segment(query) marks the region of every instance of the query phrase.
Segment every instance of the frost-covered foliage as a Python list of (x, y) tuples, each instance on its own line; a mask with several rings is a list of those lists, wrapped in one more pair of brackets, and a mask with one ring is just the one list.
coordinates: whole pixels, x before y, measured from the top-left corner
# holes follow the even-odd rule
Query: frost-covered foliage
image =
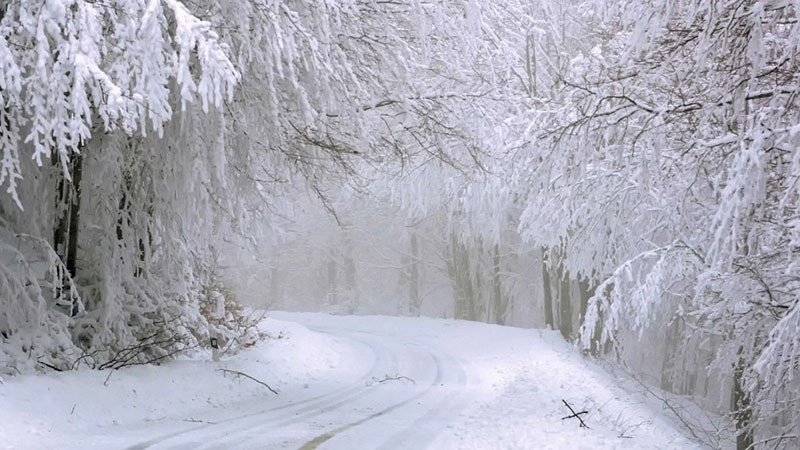
[[(225, 53), (226, 49), (208, 23), (194, 17), (185, 5), (176, 0), (140, 2), (136, 1), (89, 2), (72, 0), (47, 0), (34, 2), (14, 1), (5, 3), (0, 26), (0, 59), (3, 69), (0, 79), (0, 90), (4, 107), (0, 122), (3, 132), (0, 183), (21, 207), (16, 185), (23, 176), (19, 158), (33, 158), (40, 166), (45, 159), (58, 160), (69, 179), (68, 161), (92, 136), (96, 129), (108, 131), (120, 128), (130, 134), (136, 132), (146, 134), (148, 127), (162, 135), (163, 124), (172, 117), (173, 109), (170, 103), (170, 83), (175, 83), (180, 92), (182, 106), (199, 96), (206, 111), (210, 102), (220, 107), (224, 95), (230, 96), (238, 75)], [(191, 74), (191, 58), (198, 58), (197, 74)]]
[[(64, 312), (71, 310), (74, 301), (80, 309), (78, 292), (73, 288), (62, 296), (59, 291), (70, 276), (60, 259), (53, 251), (48, 243), (29, 235), (18, 234), (14, 235), (4, 228), (0, 228), (0, 292), (17, 294), (3, 298), (0, 320), (0, 335), (3, 339), (4, 350), (11, 350), (11, 357), (23, 361), (27, 361), (26, 367), (15, 367), (19, 372), (37, 363), (37, 359), (30, 357), (47, 358), (46, 363), (51, 364), (58, 361), (60, 357), (41, 353), (40, 349), (47, 349), (54, 353), (65, 352), (74, 347), (67, 331), (68, 317)], [(32, 324), (35, 328), (34, 332), (25, 333)], [(2, 373), (7, 373), (10, 367), (2, 367)]]
[[(625, 330), (645, 330), (655, 319), (680, 322), (684, 339), (703, 339), (715, 342), (708, 370), (730, 388), (742, 441), (750, 442), (745, 429), (755, 427), (755, 441), (782, 434), (797, 435), (798, 417), (798, 290), (797, 254), (798, 162), (798, 45), (797, 4), (786, 1), (709, 2), (683, 0), (662, 2), (599, 2), (577, 9), (582, 17), (572, 32), (584, 38), (580, 45), (563, 47), (573, 54), (546, 106), (530, 112), (528, 167), (536, 168), (525, 178), (530, 184), (521, 230), (529, 239), (563, 249), (565, 267), (576, 277), (586, 277), (599, 284), (583, 325), (583, 345), (594, 346), (598, 330), (624, 354), (624, 347), (637, 345)], [(666, 312), (657, 307), (665, 302), (676, 306)]]
[(293, 176), (282, 168), (298, 169), (317, 186), (329, 174), (351, 176), (364, 170), (360, 160), (383, 167), (435, 159), (451, 164), (472, 163), (480, 152), (480, 142), (486, 135), (483, 129), (493, 125), (477, 119), (476, 105), (500, 103), (493, 74), (491, 42), (484, 36), (483, 2), (444, 2), (440, 3), (349, 1), (335, 2), (245, 2), (223, 1), (212, 4), (204, 14), (222, 23), (244, 76), (234, 102), (229, 105), (231, 138), (239, 148), (270, 154), (267, 164), (243, 164), (251, 177), (263, 180), (289, 181)]
[[(16, 250), (3, 265), (3, 338), (3, 366), (29, 370), (41, 356), (43, 367), (103, 366), (110, 358), (138, 347), (137, 361), (157, 360), (182, 349), (205, 344), (209, 327), (202, 305), (216, 298), (219, 255), (225, 241), (242, 242), (251, 250), (257, 231), (275, 226), (294, 206), (279, 197), (307, 180), (314, 195), (330, 206), (324, 180), (348, 179), (356, 183), (431, 160), (462, 169), (477, 162), (508, 108), (503, 93), (518, 54), (494, 51), (507, 43), (493, 28), (514, 14), (500, 3), (468, 2), (421, 3), (356, 1), (330, 2), (124, 0), (93, 2), (74, 0), (17, 1), (0, 5), (0, 78), (2, 167), (0, 184), (9, 194), (0, 199), (3, 228)], [(19, 350), (14, 340), (54, 326), (69, 339)], [(42, 248), (23, 252), (14, 244), (23, 234), (32, 236)], [(51, 256), (52, 270), (38, 263), (38, 252)], [(47, 296), (26, 292), (29, 281)]]
[[(790, 0), (550, 1), (303, 1), (17, 0), (0, 3), (0, 183), (0, 272), (2, 365), (24, 371), (37, 364), (62, 368), (93, 359), (99, 364), (145, 341), (144, 362), (204, 343), (210, 328), (229, 337), (224, 322), (205, 315), (223, 292), (220, 264), (228, 277), (250, 256), (248, 277), (277, 303), (284, 293), (321, 297), (340, 313), (364, 310), (356, 299), (392, 297), (393, 313), (448, 315), (505, 323), (558, 327), (567, 339), (578, 338), (593, 354), (613, 354), (635, 367), (646, 359), (663, 364), (660, 383), (666, 389), (731, 404), (743, 443), (798, 434), (800, 377), (799, 237), (798, 5)], [(639, 342), (660, 342), (660, 351), (645, 355)]]
[[(101, 362), (150, 333), (152, 327), (171, 315), (199, 330), (204, 329), (190, 307), (202, 278), (193, 265), (200, 259), (187, 257), (196, 249), (175, 239), (189, 230), (177, 230), (169, 221), (181, 220), (169, 215), (184, 193), (177, 188), (198, 189), (168, 177), (178, 174), (158, 171), (190, 168), (181, 161), (191, 155), (168, 148), (169, 137), (176, 141), (180, 134), (164, 128), (176, 112), (199, 98), (204, 112), (230, 98), (239, 76), (227, 54), (228, 48), (207, 23), (194, 16), (183, 3), (174, 0), (97, 2), (50, 0), (4, 2), (0, 11), (0, 89), (1, 165), (0, 184), (8, 194), (0, 202), (6, 248), (2, 268), (6, 280), (1, 293), (4, 306), (2, 321), (4, 371), (29, 369), (38, 361), (49, 367), (67, 368), (78, 360), (80, 351)], [(159, 357), (157, 344), (147, 351)]]

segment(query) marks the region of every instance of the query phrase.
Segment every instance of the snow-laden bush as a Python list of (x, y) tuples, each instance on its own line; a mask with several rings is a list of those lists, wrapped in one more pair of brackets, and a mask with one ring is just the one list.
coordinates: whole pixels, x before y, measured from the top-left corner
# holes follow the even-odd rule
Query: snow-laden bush
[(78, 351), (70, 336), (71, 312), (81, 313), (83, 305), (69, 274), (60, 259), (46, 241), (31, 236), (11, 233), (8, 229), (0, 226), (0, 292), (4, 293), (0, 307), (0, 373), (11, 374), (33, 370), (37, 365), (44, 366), (64, 367), (70, 363), (70, 357)]
[(219, 346), (222, 354), (231, 354), (245, 348), (251, 347), (261, 340), (268, 337), (258, 326), (265, 313), (261, 311), (255, 311), (242, 305), (238, 302), (235, 294), (232, 289), (221, 282), (216, 281), (204, 288), (205, 294), (201, 302), (201, 313), (209, 325), (209, 335), (214, 334), (219, 340)]

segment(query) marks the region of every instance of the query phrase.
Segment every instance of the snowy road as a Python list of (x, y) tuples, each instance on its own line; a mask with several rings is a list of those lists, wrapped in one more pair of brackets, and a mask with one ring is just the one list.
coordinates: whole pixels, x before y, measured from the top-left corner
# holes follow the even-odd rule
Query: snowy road
[[(275, 313), (262, 326), (274, 337), (255, 348), (214, 364), (202, 353), (193, 360), (178, 361), (159, 367), (137, 367), (116, 372), (83, 371), (13, 378), (0, 385), (0, 448), (236, 449), (455, 449), (578, 448), (669, 449), (698, 448), (661, 409), (568, 346), (556, 333), (445, 320), (378, 317), (340, 317), (317, 314)], [(562, 399), (590, 412), (585, 417), (592, 429), (581, 428), (568, 419)], [(254, 381), (229, 375), (222, 370), (240, 371), (270, 384), (280, 393), (276, 396)]]
[(356, 347), (362, 347), (371, 361), (370, 368), (349, 384), (331, 387), (329, 391), (308, 397), (284, 398), (281, 404), (267, 409), (250, 411), (240, 416), (147, 440), (128, 448), (135, 450), (150, 448), (191, 449), (251, 447), (256, 448), (291, 448), (314, 449), (323, 445), (327, 448), (352, 448), (354, 441), (364, 448), (422, 448), (457, 415), (464, 405), (463, 397), (467, 388), (465, 370), (461, 362), (427, 342), (398, 342), (396, 338), (380, 332), (356, 332), (342, 328), (309, 326), (314, 331), (327, 334)]

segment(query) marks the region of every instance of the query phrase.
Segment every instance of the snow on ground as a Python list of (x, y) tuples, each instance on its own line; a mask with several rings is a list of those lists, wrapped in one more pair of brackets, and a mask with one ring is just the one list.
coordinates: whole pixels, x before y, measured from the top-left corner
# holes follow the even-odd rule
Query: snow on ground
[[(553, 332), (519, 329), (466, 322), (422, 318), (346, 317), (302, 313), (274, 313), (260, 325), (275, 338), (221, 362), (212, 362), (206, 353), (160, 366), (135, 367), (114, 372), (83, 371), (8, 378), (0, 386), (0, 448), (336, 448), (551, 449), (570, 448), (671, 449), (698, 448), (664, 412), (630, 389), (623, 389), (613, 376), (585, 358)], [(581, 428), (575, 419), (561, 420), (569, 414), (562, 398), (578, 410), (589, 410), (584, 417), (590, 428)], [(280, 393), (276, 396), (256, 382), (221, 372), (221, 368), (243, 372), (269, 384)]]
[[(641, 394), (627, 391), (620, 386), (613, 376), (586, 358), (562, 339), (558, 332), (505, 327), (471, 322), (421, 318), (415, 319), (351, 316), (334, 318), (336, 322), (349, 329), (395, 336), (400, 340), (428, 342), (437, 346), (446, 353), (459, 357), (469, 375), (468, 392), (477, 400), (458, 416), (432, 444), (432, 448), (497, 449), (595, 449), (604, 448), (667, 449), (702, 448), (680, 431), (674, 420)], [(300, 317), (291, 314), (284, 317), (313, 326), (323, 326), (331, 317), (311, 314)], [(577, 421), (560, 419), (571, 414), (561, 399), (571, 404), (576, 411), (589, 410), (588, 416), (583, 416), (590, 428), (582, 429)]]
[(363, 369), (359, 360), (361, 349), (349, 347), (326, 335), (311, 332), (302, 326), (267, 318), (260, 324), (273, 338), (249, 350), (219, 362), (210, 362), (210, 352), (194, 355), (198, 359), (175, 361), (159, 366), (137, 366), (113, 372), (88, 370), (6, 378), (0, 386), (0, 448), (75, 448), (102, 447), (106, 444), (118, 445), (120, 434), (133, 435), (153, 424), (167, 425), (162, 428), (199, 424), (208, 413), (234, 408), (241, 402), (256, 399), (270, 403), (275, 396), (257, 383), (221, 372), (219, 369), (237, 370), (266, 382), (282, 395), (295, 395), (312, 384), (322, 385), (347, 380)]

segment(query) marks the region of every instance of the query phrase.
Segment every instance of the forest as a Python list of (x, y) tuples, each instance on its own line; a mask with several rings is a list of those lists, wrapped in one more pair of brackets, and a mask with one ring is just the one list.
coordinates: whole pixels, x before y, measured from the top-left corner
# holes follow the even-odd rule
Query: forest
[(800, 2), (793, 0), (0, 0), (0, 375), (146, 364), (176, 357), (218, 335), (234, 346), (256, 338), (245, 307), (462, 319), (517, 327), (554, 329), (589, 358), (615, 363), (650, 387), (689, 401), (724, 419), (711, 425), (682, 419), (695, 438), (717, 448), (725, 432), (734, 432), (737, 448), (798, 448), (800, 439)]

